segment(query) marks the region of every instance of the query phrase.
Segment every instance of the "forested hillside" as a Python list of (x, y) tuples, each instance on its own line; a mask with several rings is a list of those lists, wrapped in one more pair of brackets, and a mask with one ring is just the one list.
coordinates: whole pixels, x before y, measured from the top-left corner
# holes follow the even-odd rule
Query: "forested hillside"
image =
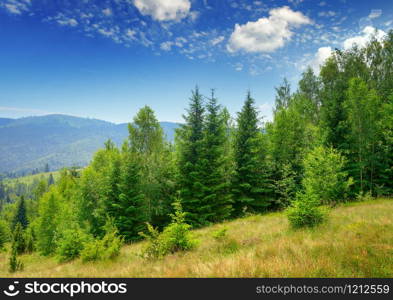
[[(285, 210), (289, 226), (294, 229), (320, 226), (329, 222), (329, 209), (345, 202), (368, 200), (393, 194), (393, 30), (381, 42), (373, 38), (366, 47), (335, 51), (315, 75), (310, 67), (303, 73), (297, 89), (293, 91), (286, 80), (276, 90), (276, 100), (272, 122), (265, 122), (260, 118), (251, 91), (246, 93), (242, 110), (231, 117), (213, 90), (210, 95), (202, 95), (197, 87), (192, 91), (182, 125), (177, 130), (174, 144), (168, 143), (152, 109), (145, 105), (128, 125), (128, 136), (120, 146), (112, 140), (107, 140), (103, 148), (96, 152), (90, 164), (84, 170), (64, 169), (55, 183), (48, 186), (44, 180), (41, 188), (31, 200), (20, 196), (16, 203), (4, 205), (0, 230), (3, 243), (7, 240), (7, 233), (10, 227), (14, 233), (10, 250), (10, 273), (23, 269), (20, 254), (36, 252), (44, 256), (55, 256), (61, 263), (79, 258), (84, 262), (113, 259), (119, 255), (122, 244), (146, 239), (146, 244), (139, 254), (145, 260), (155, 260), (176, 252), (192, 250), (204, 246), (197, 241), (190, 230), (250, 215)], [(388, 277), (390, 266), (370, 273), (342, 272), (349, 276), (381, 274)], [(391, 250), (391, 240), (382, 229), (377, 231)], [(224, 229), (215, 233), (215, 239), (224, 241), (226, 234)], [(391, 219), (383, 219), (378, 226), (391, 226)], [(349, 215), (342, 218), (353, 218)]]
[[(103, 144), (106, 140), (110, 138), (119, 146), (128, 135), (127, 128), (127, 124), (115, 124), (99, 120), (75, 117), (64, 115), (49, 115), (40, 117), (31, 117), (16, 119), (0, 119), (0, 150), (2, 154), (0, 157), (0, 173), (20, 175), (27, 174), (33, 172), (44, 172), (47, 163), (52, 171), (63, 167), (82, 166), (87, 165), (93, 155)], [(174, 137), (174, 129), (178, 127), (177, 123), (164, 122), (160, 123), (163, 128), (168, 140), (173, 141)]]

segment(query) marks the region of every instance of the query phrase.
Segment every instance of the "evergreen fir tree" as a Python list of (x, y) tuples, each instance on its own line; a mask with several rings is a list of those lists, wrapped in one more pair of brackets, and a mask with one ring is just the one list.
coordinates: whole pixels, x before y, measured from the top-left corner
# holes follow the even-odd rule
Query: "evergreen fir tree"
[(20, 200), (19, 200), (15, 216), (14, 217), (12, 223), (12, 228), (15, 229), (16, 224), (19, 222), (24, 230), (27, 226), (29, 222), (28, 221), (26, 213), (26, 208), (25, 203), (24, 196), (21, 196)]
[(180, 190), (180, 196), (183, 209), (187, 214), (186, 218), (187, 222), (193, 226), (198, 226), (208, 224), (207, 216), (199, 212), (206, 209), (201, 205), (204, 194), (202, 167), (201, 165), (204, 151), (203, 142), (204, 110), (202, 96), (199, 91), (197, 86), (194, 92), (192, 91), (189, 108), (185, 117), (184, 115), (185, 123), (181, 128), (177, 130), (177, 141), (179, 153), (178, 163), (179, 173), (178, 182)]
[(263, 211), (269, 206), (270, 202), (264, 197), (267, 192), (259, 156), (259, 144), (260, 140), (259, 136), (261, 133), (258, 127), (258, 117), (254, 102), (249, 91), (247, 97), (241, 112), (238, 113), (237, 124), (237, 128), (234, 145), (234, 150), (235, 170), (232, 185), (234, 216), (240, 216), (244, 211), (249, 210)]
[(120, 193), (118, 201), (116, 203), (112, 203), (112, 208), (111, 210), (114, 217), (114, 222), (119, 231), (120, 235), (124, 236), (125, 241), (132, 241), (140, 238), (139, 232), (143, 231), (145, 227), (145, 222), (147, 221), (146, 210), (146, 203), (143, 195), (140, 189), (140, 166), (136, 157), (129, 153), (125, 153), (124, 163), (122, 167), (119, 188)]
[(11, 247), (11, 254), (9, 260), (9, 272), (12, 273), (23, 270), (23, 263), (17, 257), (18, 253), (16, 248), (13, 243), (13, 245)]
[(214, 95), (214, 90), (206, 107), (207, 112), (204, 129), (204, 150), (202, 162), (204, 192), (205, 194), (201, 201), (201, 213), (205, 215), (205, 219), (212, 222), (221, 221), (229, 217), (232, 211), (231, 200), (229, 189), (229, 183), (226, 179), (225, 169), (227, 157), (225, 153), (226, 134), (225, 117), (221, 112), (221, 108)]
[(54, 177), (53, 177), (52, 173), (51, 173), (48, 178), (48, 186), (49, 186), (55, 183)]

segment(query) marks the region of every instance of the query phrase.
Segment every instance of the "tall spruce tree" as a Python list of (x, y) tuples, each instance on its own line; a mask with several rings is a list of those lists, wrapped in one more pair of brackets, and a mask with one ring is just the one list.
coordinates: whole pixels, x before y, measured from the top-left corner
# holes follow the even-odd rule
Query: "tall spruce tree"
[(17, 223), (20, 223), (23, 229), (27, 229), (26, 228), (28, 224), (29, 223), (27, 218), (25, 201), (24, 196), (21, 196), (17, 206), (16, 212), (12, 221), (12, 228), (14, 229)]
[(228, 218), (231, 214), (232, 209), (231, 202), (231, 196), (229, 192), (229, 183), (226, 179), (225, 169), (227, 157), (225, 152), (225, 145), (227, 137), (225, 119), (226, 115), (222, 114), (222, 110), (215, 97), (213, 89), (211, 96), (206, 106), (207, 111), (204, 128), (204, 137), (203, 146), (204, 150), (202, 163), (204, 192), (204, 196), (201, 200), (201, 206), (205, 210), (200, 212), (205, 215), (207, 220), (213, 222), (221, 221)]
[(270, 201), (265, 196), (267, 191), (265, 179), (262, 175), (262, 166), (259, 158), (260, 136), (261, 132), (258, 126), (258, 114), (256, 109), (254, 100), (249, 91), (242, 109), (238, 114), (236, 131), (234, 145), (234, 152), (235, 170), (232, 185), (233, 201), (234, 215), (237, 216), (248, 210), (263, 211), (270, 205)]
[(185, 124), (178, 129), (176, 135), (178, 151), (178, 181), (182, 206), (186, 214), (186, 221), (193, 226), (198, 226), (208, 224), (208, 215), (204, 215), (203, 211), (207, 210), (201, 205), (204, 194), (202, 166), (201, 164), (204, 153), (204, 145), (203, 131), (204, 123), (204, 113), (203, 100), (198, 88), (196, 87), (190, 99), (189, 109), (187, 111), (187, 115), (183, 116), (185, 120)]
[(124, 153), (124, 157), (119, 186), (120, 195), (118, 201), (112, 204), (112, 209), (114, 217), (114, 223), (118, 230), (120, 235), (124, 236), (126, 242), (137, 240), (140, 238), (139, 232), (145, 230), (145, 223), (147, 220), (146, 203), (144, 196), (141, 192), (140, 164), (137, 157), (129, 153)]

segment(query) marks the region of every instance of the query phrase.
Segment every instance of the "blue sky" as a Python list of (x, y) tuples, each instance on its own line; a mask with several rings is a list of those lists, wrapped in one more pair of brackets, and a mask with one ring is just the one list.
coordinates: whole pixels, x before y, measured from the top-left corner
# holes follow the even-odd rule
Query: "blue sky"
[(181, 121), (192, 88), (198, 84), (203, 94), (208, 95), (210, 89), (214, 88), (221, 103), (226, 106), (233, 115), (240, 110), (247, 90), (251, 91), (262, 114), (271, 119), (271, 110), (274, 100), (274, 89), (286, 76), (295, 88), (301, 73), (308, 64), (317, 72), (321, 63), (326, 59), (333, 48), (347, 48), (354, 44), (364, 45), (373, 33), (382, 39), (386, 32), (393, 27), (393, 6), (391, 1), (373, 0), (284, 0), (236, 1), (226, 0), (79, 0), (0, 0), (0, 117), (17, 117), (58, 113), (102, 119), (118, 123), (130, 121), (140, 107), (146, 104), (152, 107), (160, 121)]

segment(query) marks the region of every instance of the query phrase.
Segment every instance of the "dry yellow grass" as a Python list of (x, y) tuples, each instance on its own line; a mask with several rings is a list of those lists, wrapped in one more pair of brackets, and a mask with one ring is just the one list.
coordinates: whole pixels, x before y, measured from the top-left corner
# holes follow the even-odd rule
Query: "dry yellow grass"
[[(0, 254), (0, 277), (20, 277), (393, 277), (393, 199), (380, 199), (375, 201), (340, 206), (331, 211), (329, 221), (315, 229), (293, 230), (289, 228), (285, 214), (279, 213), (252, 216), (194, 231), (199, 243), (195, 250), (168, 256), (161, 260), (149, 261), (139, 256), (143, 242), (123, 247), (120, 256), (112, 261), (83, 263), (79, 260), (67, 263), (59, 264), (55, 258), (42, 257), (37, 254), (21, 256), (25, 267), (23, 271), (12, 274), (8, 273), (8, 255), (4, 252)], [(219, 241), (213, 238), (213, 232), (224, 227), (228, 228), (226, 239)]]

